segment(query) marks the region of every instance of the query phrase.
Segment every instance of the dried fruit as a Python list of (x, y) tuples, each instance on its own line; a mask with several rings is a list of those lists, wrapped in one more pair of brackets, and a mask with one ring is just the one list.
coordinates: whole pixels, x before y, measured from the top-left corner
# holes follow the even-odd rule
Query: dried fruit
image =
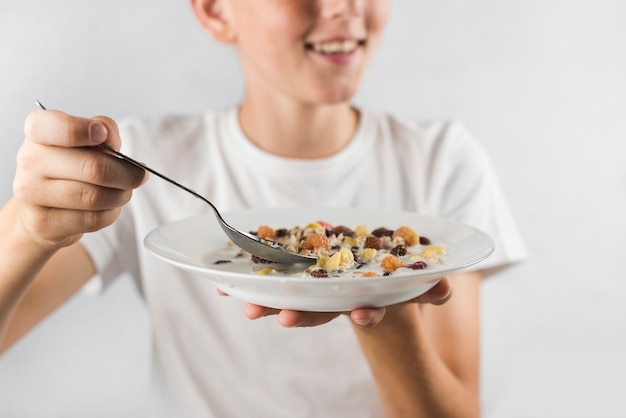
[(264, 259), (260, 257), (253, 255), (251, 257), (251, 261), (256, 264), (263, 264), (272, 263), (272, 261)]
[(310, 276), (316, 278), (327, 278), (328, 276), (328, 274), (326, 270), (322, 269), (317, 269), (310, 272)]
[(394, 247), (390, 250), (390, 254), (393, 255), (400, 257), (402, 257), (406, 255), (407, 253), (407, 247), (404, 245), (401, 244)]
[(416, 262), (409, 264), (405, 265), (404, 267), (415, 270), (423, 269), (427, 267), (427, 264), (423, 261), (416, 261)]
[(422, 236), (420, 236), (419, 239), (419, 243), (422, 245), (429, 245), (431, 244), (431, 240), (429, 238)]

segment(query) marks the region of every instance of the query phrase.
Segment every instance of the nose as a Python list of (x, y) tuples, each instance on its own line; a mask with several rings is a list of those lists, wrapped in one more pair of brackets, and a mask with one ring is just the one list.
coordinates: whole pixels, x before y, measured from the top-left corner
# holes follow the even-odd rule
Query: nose
[(351, 17), (359, 16), (363, 14), (364, 4), (365, 0), (321, 0), (321, 17), (328, 19), (333, 19)]

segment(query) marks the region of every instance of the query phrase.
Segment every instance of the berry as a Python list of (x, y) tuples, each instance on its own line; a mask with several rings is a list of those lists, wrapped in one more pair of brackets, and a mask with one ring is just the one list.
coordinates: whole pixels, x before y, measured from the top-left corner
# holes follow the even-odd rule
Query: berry
[(425, 262), (421, 261), (418, 261), (411, 264), (405, 265), (404, 267), (415, 270), (418, 270), (423, 269), (427, 267), (427, 265)]

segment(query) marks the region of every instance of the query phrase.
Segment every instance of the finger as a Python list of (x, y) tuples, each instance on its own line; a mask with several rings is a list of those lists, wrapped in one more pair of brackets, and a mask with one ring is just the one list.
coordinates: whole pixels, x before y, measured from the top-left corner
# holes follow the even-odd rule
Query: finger
[(25, 196), (24, 189), (15, 193), (16, 197), (35, 205), (51, 208), (94, 211), (106, 210), (121, 207), (128, 203), (132, 196), (132, 190), (123, 190), (92, 185), (81, 182), (66, 180), (58, 180), (52, 179), (45, 181), (35, 188), (28, 191), (29, 195)]
[(265, 307), (250, 303), (247, 303), (244, 308), (244, 315), (250, 319), (256, 319), (267, 316), (272, 315), (279, 314), (280, 310)]
[(106, 129), (107, 133), (107, 137), (105, 142), (113, 148), (119, 150), (121, 146), (121, 140), (117, 123), (112, 119), (106, 116), (99, 115), (91, 118), (92, 121), (97, 124), (102, 123)]
[(451, 282), (450, 278), (446, 276), (439, 281), (435, 286), (425, 293), (417, 298), (416, 297), (416, 301), (420, 303), (429, 303), (435, 305), (440, 305), (448, 301), (452, 296), (453, 291)]
[(337, 312), (306, 312), (291, 310), (281, 310), (278, 314), (278, 321), (280, 325), (287, 328), (294, 327), (309, 327), (318, 326), (329, 322), (341, 314)]
[(23, 210), (21, 214), (22, 224), (31, 232), (45, 241), (52, 242), (56, 242), (61, 241), (70, 236), (97, 231), (110, 225), (116, 220), (120, 213), (120, 208), (98, 211), (88, 211), (47, 208), (36, 206), (28, 206), (28, 209)]
[(381, 322), (386, 312), (386, 308), (360, 308), (354, 310), (350, 312), (350, 319), (357, 325), (364, 328), (370, 328), (375, 326)]
[(67, 147), (92, 146), (109, 140), (111, 146), (119, 146), (119, 136), (115, 124), (110, 120), (102, 117), (91, 119), (71, 116), (63, 112), (52, 110), (37, 110), (30, 113), (27, 117), (24, 124), (24, 133), (26, 138), (35, 143)]
[(218, 288), (217, 291), (218, 295), (223, 296), (230, 296), (227, 293), (222, 290)]
[(142, 184), (146, 178), (146, 171), (125, 162), (97, 148), (74, 148), (70, 149), (61, 147), (45, 146), (25, 142), (18, 152), (17, 161), (17, 174), (24, 173), (36, 174), (42, 177), (73, 180), (106, 187), (127, 190), (135, 188)]

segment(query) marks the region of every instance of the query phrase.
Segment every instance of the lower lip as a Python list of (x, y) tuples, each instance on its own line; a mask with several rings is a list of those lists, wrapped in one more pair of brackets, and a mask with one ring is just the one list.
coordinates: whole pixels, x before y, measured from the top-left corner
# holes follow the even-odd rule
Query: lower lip
[(348, 65), (354, 61), (361, 50), (360, 46), (353, 51), (349, 53), (333, 54), (325, 54), (318, 52), (314, 51), (310, 51), (310, 53), (317, 57), (333, 64), (343, 66)]

